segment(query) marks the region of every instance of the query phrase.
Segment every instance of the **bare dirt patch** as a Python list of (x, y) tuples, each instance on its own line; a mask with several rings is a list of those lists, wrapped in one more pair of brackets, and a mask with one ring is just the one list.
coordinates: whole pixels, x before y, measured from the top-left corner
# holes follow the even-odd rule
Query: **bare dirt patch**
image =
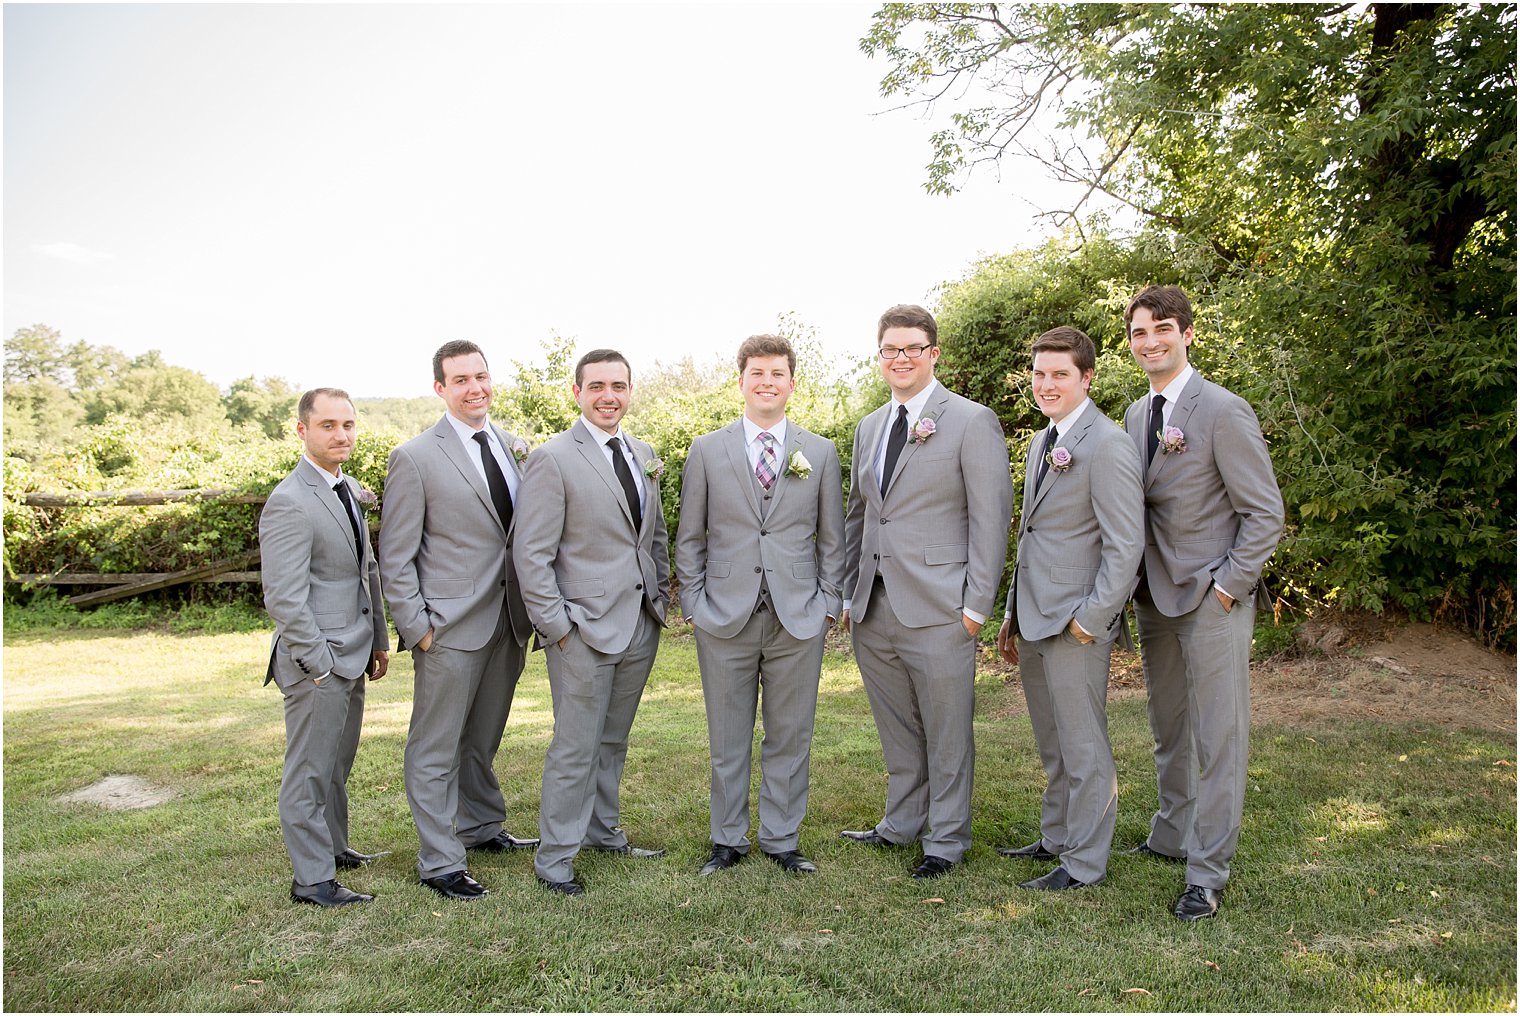
[(66, 803), (91, 803), (110, 810), (130, 810), (154, 806), (169, 800), (173, 795), (169, 789), (158, 786), (140, 777), (129, 775), (113, 775), (105, 777), (96, 783), (60, 797), (59, 801)]
[[(1516, 734), (1516, 657), (1487, 649), (1466, 633), (1429, 624), (1341, 616), (1331, 621), (1306, 621), (1300, 628), (1297, 648), (1292, 652), (1251, 666), (1252, 723), (1293, 726), (1361, 720), (1403, 725), (1420, 725)], [(1138, 654), (1115, 650), (1110, 680), (1111, 701), (1145, 696)], [(979, 668), (1001, 673), (1005, 682), (1017, 682), (1017, 670), (983, 656)], [(1024, 713), (1022, 695), (1007, 699), (1008, 713)]]

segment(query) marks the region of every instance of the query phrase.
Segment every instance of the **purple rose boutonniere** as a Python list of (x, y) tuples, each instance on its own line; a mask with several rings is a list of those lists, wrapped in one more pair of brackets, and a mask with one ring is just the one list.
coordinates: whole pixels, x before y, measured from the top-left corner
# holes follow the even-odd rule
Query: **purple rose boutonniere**
[(523, 463), (530, 453), (530, 448), (526, 441), (521, 438), (517, 438), (513, 443), (511, 448), (511, 452), (516, 462), (520, 464)]
[(665, 473), (665, 464), (661, 458), (653, 458), (644, 463), (643, 470), (644, 475), (657, 483), (661, 481)]
[(1069, 450), (1063, 446), (1058, 446), (1049, 453), (1046, 457), (1051, 469), (1057, 472), (1064, 472), (1071, 467), (1073, 458)]
[(378, 504), (378, 499), (373, 492), (361, 486), (357, 496), (357, 502), (360, 508), (361, 514), (366, 514), (374, 509)]
[(1184, 433), (1180, 428), (1169, 426), (1163, 429), (1160, 435), (1160, 446), (1163, 454), (1179, 454), (1187, 451), (1187, 446)]
[(936, 431), (936, 424), (933, 418), (926, 417), (918, 420), (912, 429), (912, 444), (924, 444)]

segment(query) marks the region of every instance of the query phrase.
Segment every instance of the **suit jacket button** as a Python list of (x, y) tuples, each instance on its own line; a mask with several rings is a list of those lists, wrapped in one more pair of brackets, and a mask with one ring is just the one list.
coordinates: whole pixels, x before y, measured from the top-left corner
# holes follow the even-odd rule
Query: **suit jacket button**
[(499, 587), (505, 588), (507, 584), (506, 579), (501, 579), (503, 580), (499, 580)]
[(767, 536), (768, 534), (768, 530), (761, 530), (760, 533), (761, 536)]
[(361, 607), (361, 613), (366, 615), (370, 612), (368, 607)]
[(883, 517), (879, 519), (879, 524), (884, 524), (882, 525), (888, 524), (889, 520), (887, 518)]
[(873, 554), (873, 560), (878, 560), (879, 562), (879, 554)]
[(762, 569), (761, 567), (757, 566), (753, 569), (756, 574), (761, 573)]
[(642, 583), (638, 583), (635, 588), (640, 591), (644, 588), (643, 587)]

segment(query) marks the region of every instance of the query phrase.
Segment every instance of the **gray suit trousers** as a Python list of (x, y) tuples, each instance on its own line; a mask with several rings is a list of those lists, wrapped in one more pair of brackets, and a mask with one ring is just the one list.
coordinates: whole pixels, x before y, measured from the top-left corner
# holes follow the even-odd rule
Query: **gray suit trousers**
[(735, 637), (721, 638), (696, 628), (696, 643), (708, 724), (712, 770), (710, 801), (711, 842), (748, 851), (749, 801), (754, 730), (758, 700), (763, 719), (758, 841), (763, 852), (780, 853), (796, 850), (807, 803), (810, 755), (825, 633), (801, 641), (791, 636), (770, 609), (755, 613)]
[(1180, 617), (1166, 617), (1155, 608), (1143, 582), (1134, 599), (1141, 640), (1149, 717), (1156, 744), (1158, 809), (1153, 818), (1147, 843), (1161, 853), (1188, 857), (1186, 883), (1223, 889), (1238, 841), (1246, 787), (1249, 726), (1249, 660), (1255, 613), (1253, 600), (1237, 600), (1228, 614), (1211, 590), (1196, 609)]
[(330, 674), (319, 684), (303, 679), (284, 689), (284, 714), (287, 742), (278, 808), (283, 838), (292, 863), (295, 882), (311, 886), (335, 878), (334, 855), (348, 848), (348, 806), (346, 782), (354, 761), (362, 724), (366, 677), (348, 680)]
[(899, 844), (921, 839), (924, 853), (958, 863), (971, 843), (971, 802), (974, 760), (973, 727), (975, 640), (968, 635), (959, 617), (947, 624), (910, 628), (901, 625), (883, 586), (871, 595), (869, 616), (852, 624), (854, 650), (883, 747), (888, 786), (884, 815), (875, 830), (886, 839)]
[(513, 640), (504, 612), (493, 635), (480, 650), (459, 650), (434, 643), (427, 652), (412, 649), (415, 677), (412, 715), (404, 755), (404, 783), (420, 842), (418, 870), (423, 879), (465, 869), (466, 848), (496, 837), (505, 822), (505, 802), (493, 766), (508, 717), (515, 688), (524, 666), (524, 648)]
[(545, 758), (540, 806), (540, 844), (535, 856), (535, 872), (546, 881), (561, 882), (574, 879), (573, 860), (583, 845), (616, 850), (629, 842), (620, 824), (619, 786), (628, 748), (628, 736), (658, 648), (659, 628), (641, 607), (632, 641), (623, 654), (604, 654), (587, 646), (577, 629), (572, 627), (563, 650), (552, 642), (545, 649), (554, 715), (554, 734)]
[(1117, 815), (1117, 786), (1116, 771), (1107, 729), (1106, 696), (1112, 641), (1096, 641), (1082, 646), (1071, 634), (1065, 632), (1037, 641), (1019, 640), (1019, 668), (1034, 735), (1047, 779), (1041, 810), (1041, 840), (1046, 849), (1058, 854), (1062, 865), (1075, 878), (1091, 885), (1105, 876)]

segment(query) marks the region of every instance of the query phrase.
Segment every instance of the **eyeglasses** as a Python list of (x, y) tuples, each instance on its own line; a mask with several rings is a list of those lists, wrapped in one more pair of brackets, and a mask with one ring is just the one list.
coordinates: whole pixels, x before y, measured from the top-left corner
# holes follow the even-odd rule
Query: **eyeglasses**
[(916, 345), (907, 347), (885, 346), (879, 348), (879, 356), (884, 361), (891, 361), (895, 359), (901, 354), (912, 360), (918, 360), (928, 348), (932, 347), (928, 345)]

